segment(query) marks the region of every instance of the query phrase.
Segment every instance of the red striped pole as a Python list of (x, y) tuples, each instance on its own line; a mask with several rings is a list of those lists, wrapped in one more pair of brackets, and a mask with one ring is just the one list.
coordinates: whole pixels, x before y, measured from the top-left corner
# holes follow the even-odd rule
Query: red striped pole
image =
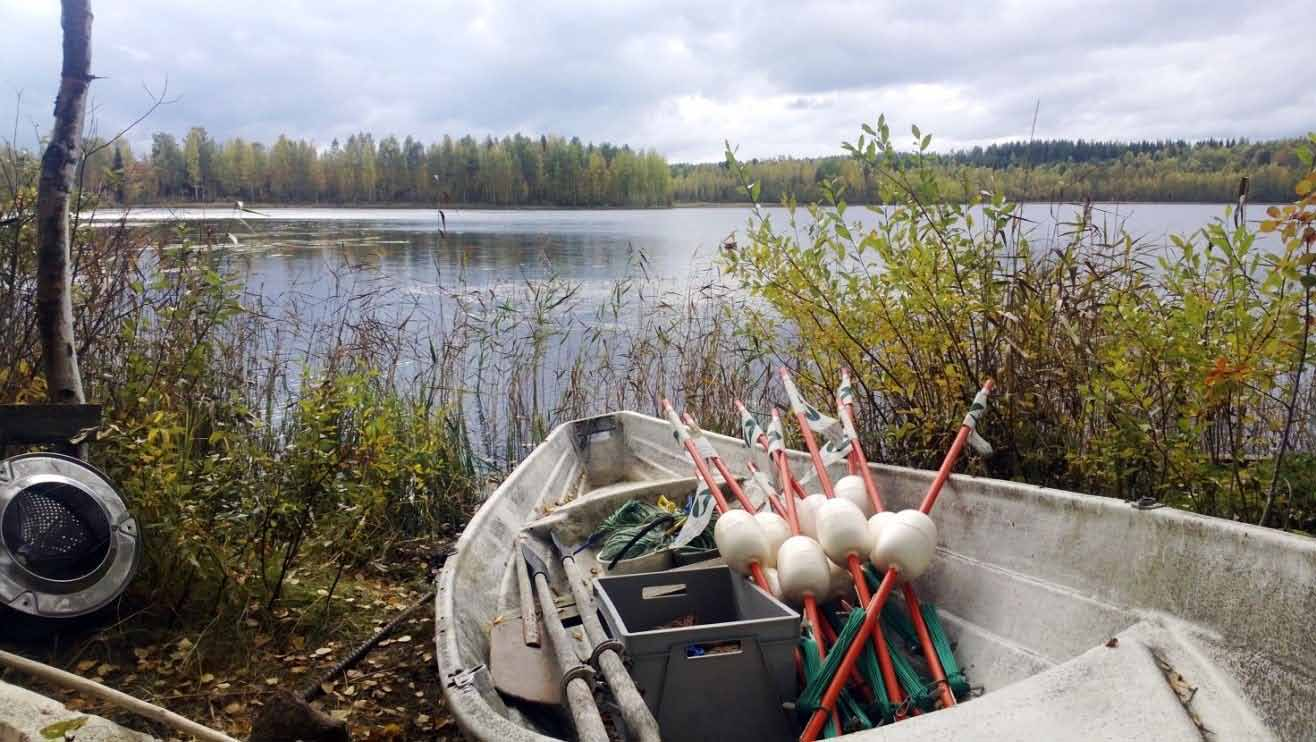
[[(903, 702), (904, 698), (894, 667), (889, 648), (879, 625), (872, 635), (872, 641), (888, 696), (892, 703), (898, 706)], [(810, 452), (814, 467), (825, 496), (829, 499), (834, 498), (834, 491), (830, 477), (822, 460), (817, 443), (803, 413), (795, 410), (795, 415), (807, 447)], [(862, 604), (867, 604), (869, 597), (868, 588), (857, 556), (852, 554), (848, 558), (848, 569), (855, 587), (857, 596)], [(783, 380), (789, 379), (789, 371), (783, 367), (780, 371)], [(903, 718), (902, 714), (896, 718)]]
[[(683, 441), (684, 447), (692, 460), (699, 475), (708, 487), (720, 514), (726, 512), (730, 508), (721, 491), (694, 444), (687, 436)], [(759, 586), (771, 595), (771, 589), (761, 566), (756, 561), (750, 565), (752, 577)], [(669, 401), (664, 399), (662, 404), (665, 415), (670, 413), (670, 419), (675, 419), (675, 414)]]
[[(943, 707), (956, 706), (956, 701), (945, 675), (944, 669), (926, 627), (921, 611), (921, 607), (912, 586), (907, 584), (903, 592), (906, 598), (906, 605), (933, 680), (938, 686)], [(856, 435), (852, 439), (851, 461), (856, 464), (862, 474), (867, 492), (876, 512), (884, 512), (884, 506), (861, 445)], [(837, 401), (838, 413), (848, 417), (850, 430), (856, 430), (853, 403), (843, 401), (838, 397)], [(848, 371), (842, 370), (843, 383), (848, 383), (849, 379)], [(860, 601), (866, 603), (867, 599), (861, 595)]]
[[(857, 636), (842, 659), (840, 668), (825, 692), (820, 706), (811, 717), (801, 737), (801, 742), (812, 742), (816, 740), (828, 718), (835, 709), (837, 699), (845, 684), (844, 680), (856, 664), (864, 642), (871, 636), (877, 624), (877, 618), (895, 586), (899, 571), (893, 567), (887, 570), (877, 592), (865, 606), (866, 616)], [(974, 428), (968, 419), (962, 424), (952, 445), (941, 465), (919, 509), (924, 513), (929, 514), (962, 451), (964, 445)], [(993, 381), (989, 379), (983, 385), (981, 394), (989, 395), (993, 387)]]

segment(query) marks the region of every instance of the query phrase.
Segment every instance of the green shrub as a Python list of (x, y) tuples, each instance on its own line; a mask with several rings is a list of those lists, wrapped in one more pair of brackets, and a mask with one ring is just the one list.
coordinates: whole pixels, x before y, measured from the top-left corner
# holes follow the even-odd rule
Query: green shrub
[[(914, 156), (897, 152), (884, 119), (845, 147), (888, 206), (872, 209), (868, 228), (850, 218), (842, 181), (825, 184), (825, 201), (801, 207), (787, 197), (788, 224), (774, 224), (769, 212), (755, 208), (746, 243), (727, 257), (728, 269), (757, 300), (744, 329), (757, 346), (793, 350), (801, 377), (817, 398), (830, 398), (843, 366), (855, 371), (869, 444), (880, 461), (935, 467), (953, 435), (965, 403), (984, 377), (996, 377), (1000, 391), (986, 433), (999, 452), (978, 470), (1047, 485), (1127, 498), (1150, 496), (1208, 514), (1316, 530), (1316, 502), (1308, 489), (1280, 501), (1286, 482), (1309, 479), (1313, 404), (1309, 354), (1311, 269), (1310, 199), (1271, 216), (1294, 226), (1280, 247), (1262, 249), (1250, 225), (1227, 216), (1162, 248), (1095, 225), (1093, 204), (1085, 204), (1045, 243), (1028, 234), (1021, 211), (998, 194), (945, 191), (946, 183), (924, 160), (931, 138), (914, 127)], [(756, 203), (759, 190), (728, 149), (728, 161)], [(1284, 463), (1277, 478), (1275, 463), (1296, 446), (1305, 456)]]

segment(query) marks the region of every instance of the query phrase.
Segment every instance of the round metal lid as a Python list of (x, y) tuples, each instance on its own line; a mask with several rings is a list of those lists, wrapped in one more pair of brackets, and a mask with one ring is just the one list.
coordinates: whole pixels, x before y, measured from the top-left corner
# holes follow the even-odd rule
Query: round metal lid
[(51, 453), (25, 454), (0, 461), (0, 604), (35, 617), (70, 618), (97, 611), (119, 596), (135, 574), (141, 560), (142, 545), (138, 526), (113, 484), (101, 472), (75, 458)]

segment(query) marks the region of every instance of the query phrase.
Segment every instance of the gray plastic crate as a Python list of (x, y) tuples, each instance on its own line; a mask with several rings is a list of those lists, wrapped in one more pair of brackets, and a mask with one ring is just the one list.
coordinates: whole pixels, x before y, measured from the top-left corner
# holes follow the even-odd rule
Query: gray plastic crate
[[(696, 569), (601, 577), (595, 582), (599, 609), (614, 638), (625, 644), (633, 677), (660, 725), (665, 740), (789, 740), (795, 738), (793, 724), (781, 705), (797, 695), (793, 653), (799, 640), (800, 614), (723, 566)], [(693, 625), (661, 628), (681, 618), (693, 615)]]

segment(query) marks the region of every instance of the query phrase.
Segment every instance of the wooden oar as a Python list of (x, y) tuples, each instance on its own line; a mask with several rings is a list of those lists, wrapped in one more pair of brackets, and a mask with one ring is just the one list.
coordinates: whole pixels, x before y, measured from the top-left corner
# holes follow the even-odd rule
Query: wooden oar
[(556, 534), (552, 534), (553, 545), (559, 556), (592, 650), (591, 660), (603, 673), (619, 705), (630, 735), (641, 742), (661, 742), (659, 726), (628, 672), (620, 654), (621, 644), (609, 639), (598, 618), (593, 598), (571, 550), (560, 544)]
[(592, 683), (592, 671), (580, 662), (559, 616), (547, 578), (547, 566), (527, 543), (522, 542), (521, 551), (531, 574), (548, 638), (557, 657), (559, 667), (565, 686), (564, 694), (574, 722), (578, 739), (587, 742), (606, 742), (609, 738), (593, 696)]
[[(817, 739), (828, 718), (835, 708), (837, 699), (845, 684), (844, 680), (857, 662), (864, 642), (873, 634), (882, 608), (895, 586), (898, 576), (898, 569), (894, 567), (888, 569), (876, 592), (865, 606), (865, 617), (857, 636), (843, 657), (838, 672), (826, 689), (819, 707), (811, 717), (801, 737), (801, 742), (812, 742)], [(947, 453), (920, 507), (920, 511), (926, 515), (931, 511), (960, 454), (976, 423), (975, 412), (980, 401), (984, 403), (993, 388), (993, 380), (987, 379), (975, 400), (975, 406), (966, 417), (950, 449)]]
[[(938, 685), (943, 706), (954, 706), (956, 702), (926, 625), (917, 596), (911, 585), (907, 583), (903, 588), (907, 609), (934, 682)], [(876, 483), (869, 468), (869, 464), (857, 435), (853, 402), (837, 396), (838, 413), (846, 424), (852, 445), (850, 459), (852, 471), (857, 468), (864, 482), (866, 490), (875, 512), (883, 512), (884, 508)], [(849, 371), (842, 369), (842, 387), (849, 387)], [(866, 589), (859, 596), (862, 603), (867, 603)]]

